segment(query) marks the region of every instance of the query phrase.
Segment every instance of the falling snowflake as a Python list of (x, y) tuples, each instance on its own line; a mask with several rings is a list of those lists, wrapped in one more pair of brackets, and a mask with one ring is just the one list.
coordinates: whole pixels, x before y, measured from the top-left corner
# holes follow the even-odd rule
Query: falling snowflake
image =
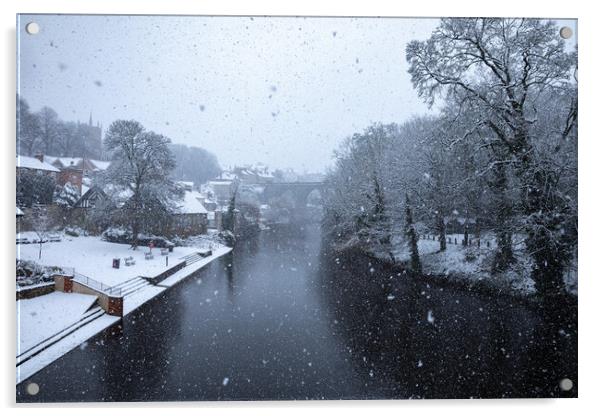
[(433, 315), (432, 310), (429, 310), (427, 316), (427, 320), (430, 324), (434, 324), (435, 320), (435, 319)]

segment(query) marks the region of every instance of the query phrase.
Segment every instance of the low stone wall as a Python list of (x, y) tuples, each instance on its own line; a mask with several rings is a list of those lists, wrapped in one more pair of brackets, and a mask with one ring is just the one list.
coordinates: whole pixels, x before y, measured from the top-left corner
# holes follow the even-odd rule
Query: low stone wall
[(171, 268), (156, 276), (152, 277), (142, 277), (146, 280), (152, 284), (157, 284), (174, 274), (178, 271), (186, 267), (186, 261), (182, 261)]
[(55, 290), (67, 293), (78, 293), (92, 295), (97, 297), (99, 306), (109, 315), (119, 316), (123, 316), (123, 298), (120, 296), (113, 296), (101, 291), (95, 289), (74, 280), (72, 276), (55, 275)]
[(31, 288), (23, 287), (16, 291), (16, 300), (29, 299), (51, 293), (55, 290), (55, 284), (49, 282), (48, 284), (40, 285)]

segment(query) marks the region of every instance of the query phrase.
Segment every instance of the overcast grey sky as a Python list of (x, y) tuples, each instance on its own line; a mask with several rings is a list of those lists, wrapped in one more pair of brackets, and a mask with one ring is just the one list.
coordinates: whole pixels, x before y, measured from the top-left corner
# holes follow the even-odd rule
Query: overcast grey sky
[[(405, 46), (411, 39), (426, 39), (438, 23), (438, 19), (394, 18), (343, 18), (128, 16), (22, 15), (19, 21), (20, 62), (19, 91), (35, 111), (44, 105), (54, 108), (62, 119), (87, 121), (90, 114), (106, 128), (115, 119), (136, 119), (148, 128), (171, 138), (173, 142), (203, 147), (215, 153), (223, 167), (239, 164), (262, 162), (273, 168), (291, 167), (300, 171), (320, 171), (330, 164), (333, 151), (346, 136), (360, 131), (372, 122), (398, 122), (428, 110), (412, 88), (405, 58)], [(25, 33), (25, 25), (31, 21), (38, 22), (42, 30), (35, 37)], [(575, 28), (575, 22), (563, 22)]]
[[(426, 108), (411, 87), (405, 59), (405, 46), (410, 39), (426, 39), (438, 21), (431, 19), (353, 18), (114, 16), (22, 15), (19, 21), (20, 65), (19, 91), (35, 111), (44, 105), (54, 108), (62, 119), (87, 121), (90, 113), (106, 128), (115, 119), (136, 119), (148, 128), (171, 138), (173, 142), (203, 147), (215, 153), (223, 167), (236, 164), (263, 162), (274, 168), (292, 167), (300, 171), (322, 170), (330, 164), (332, 153), (342, 139), (376, 121), (401, 121), (413, 114), (425, 113)], [(28, 35), (24, 28), (30, 20), (39, 23), (41, 30), (37, 36)]]

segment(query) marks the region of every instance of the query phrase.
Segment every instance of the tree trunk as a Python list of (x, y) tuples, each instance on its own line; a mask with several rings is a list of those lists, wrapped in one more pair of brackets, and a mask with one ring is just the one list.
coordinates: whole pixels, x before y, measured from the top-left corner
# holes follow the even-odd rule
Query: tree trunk
[(494, 173), (494, 178), (491, 185), (497, 198), (496, 202), (497, 208), (495, 216), (496, 223), (495, 228), (496, 239), (498, 247), (493, 266), (493, 271), (505, 271), (514, 259), (512, 247), (512, 234), (510, 221), (512, 213), (512, 205), (507, 195), (508, 189), (508, 184), (506, 171), (506, 167), (501, 164), (497, 164)]
[(415, 229), (408, 195), (406, 195), (406, 226), (405, 233), (408, 240), (408, 244), (410, 251), (410, 270), (412, 274), (419, 275), (422, 273), (421, 264), (419, 256), (418, 243), (418, 238)]
[(139, 213), (139, 198), (137, 192), (134, 196), (134, 203), (132, 219), (133, 220), (132, 225), (132, 247), (135, 251), (138, 246), (138, 238), (140, 230), (139, 227), (140, 227), (139, 222), (140, 224)]
[(446, 250), (446, 231), (445, 222), (443, 216), (443, 211), (439, 208), (436, 218), (436, 230), (438, 234), (440, 248), (439, 251), (441, 252)]
[(517, 133), (515, 148), (520, 157), (520, 164), (518, 168), (518, 174), (523, 184), (523, 209), (527, 219), (527, 233), (526, 246), (534, 261), (532, 275), (537, 291), (546, 298), (555, 298), (564, 294), (563, 272), (570, 260), (571, 252), (571, 246), (570, 237), (562, 236), (557, 239), (566, 241), (556, 241), (549, 231), (568, 227), (566, 215), (568, 211), (565, 201), (557, 196), (556, 190), (552, 188), (554, 183), (551, 173), (546, 166), (533, 160), (533, 148), (528, 142), (528, 134), (525, 127)]

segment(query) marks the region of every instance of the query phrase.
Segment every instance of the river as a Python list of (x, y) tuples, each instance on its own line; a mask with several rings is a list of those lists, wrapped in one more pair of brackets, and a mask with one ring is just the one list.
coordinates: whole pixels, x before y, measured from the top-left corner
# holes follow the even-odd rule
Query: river
[[(124, 318), (121, 326), (104, 331), (17, 386), (17, 402), (84, 401), (273, 400), (304, 399), (466, 398), (472, 397), (573, 397), (577, 395), (576, 352), (577, 345), (576, 312), (550, 323), (538, 310), (508, 297), (487, 295), (407, 277), (360, 255), (339, 255), (331, 253), (323, 242), (318, 224), (303, 227), (269, 230), (241, 243), (229, 254), (217, 260)], [(569, 392), (561, 392), (557, 384), (564, 377), (572, 379), (576, 386)], [(29, 397), (24, 388), (30, 381), (39, 384), (40, 392)]]

